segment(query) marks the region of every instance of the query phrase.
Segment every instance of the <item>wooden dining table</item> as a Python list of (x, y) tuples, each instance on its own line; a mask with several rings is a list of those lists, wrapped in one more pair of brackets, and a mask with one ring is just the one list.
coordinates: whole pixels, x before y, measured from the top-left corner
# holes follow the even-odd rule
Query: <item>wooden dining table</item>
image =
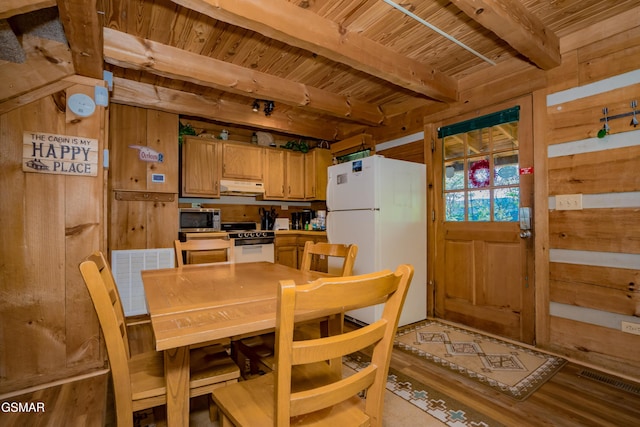
[[(157, 351), (164, 351), (167, 398), (167, 421), (169, 426), (188, 426), (189, 419), (189, 346), (230, 337), (254, 334), (275, 328), (278, 284), (280, 280), (292, 279), (296, 284), (305, 284), (327, 274), (298, 270), (287, 266), (265, 262), (251, 263), (226, 263), (187, 265), (177, 268), (141, 271), (142, 278)], [(323, 312), (301, 314), (300, 320), (310, 319), (323, 316)]]

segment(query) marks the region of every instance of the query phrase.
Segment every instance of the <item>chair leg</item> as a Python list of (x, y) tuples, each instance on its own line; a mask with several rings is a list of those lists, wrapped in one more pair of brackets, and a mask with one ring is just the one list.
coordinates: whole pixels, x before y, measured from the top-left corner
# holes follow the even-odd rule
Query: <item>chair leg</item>
[(233, 423), (231, 421), (228, 417), (226, 417), (224, 413), (220, 413), (220, 427), (234, 427)]
[(208, 395), (209, 407), (209, 417), (211, 422), (214, 423), (218, 421), (219, 413), (218, 408), (214, 401), (213, 400), (212, 395)]

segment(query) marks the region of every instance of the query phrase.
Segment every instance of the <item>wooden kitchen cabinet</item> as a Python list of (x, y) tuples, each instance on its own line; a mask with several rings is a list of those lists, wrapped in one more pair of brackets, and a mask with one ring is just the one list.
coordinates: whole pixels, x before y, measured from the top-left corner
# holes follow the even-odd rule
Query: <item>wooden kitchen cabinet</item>
[(264, 157), (265, 183), (265, 192), (263, 198), (269, 200), (304, 200), (304, 154), (300, 152), (296, 152), (279, 149), (265, 149)]
[(305, 173), (304, 169), (305, 163), (304, 153), (293, 151), (287, 151), (285, 156), (286, 162), (285, 166), (286, 174), (286, 187), (287, 185), (286, 198), (289, 200), (304, 200), (304, 188), (305, 184), (304, 181)]
[(263, 147), (242, 143), (222, 142), (222, 159), (223, 163), (222, 174), (222, 178), (236, 180), (246, 180), (263, 181), (264, 177), (263, 169), (264, 165), (263, 159), (264, 151)]
[(286, 190), (285, 161), (285, 151), (280, 149), (270, 149), (266, 148), (264, 152), (264, 171), (265, 175), (264, 186), (265, 188), (264, 199), (273, 200), (284, 200), (286, 196), (285, 188)]
[(275, 263), (284, 265), (298, 269), (298, 258), (297, 235), (288, 235), (286, 236), (276, 236), (274, 244), (275, 256)]
[(326, 193), (328, 176), (327, 175), (327, 169), (332, 163), (332, 156), (330, 150), (324, 149), (314, 149), (305, 154), (305, 163), (304, 167), (305, 173), (305, 187), (304, 191), (306, 200), (326, 200)]
[[(293, 233), (289, 232), (289, 234), (283, 235), (276, 234), (274, 245), (275, 253), (275, 262), (281, 264), (289, 266), (293, 268), (299, 269), (304, 250), (304, 246), (307, 241), (320, 242), (327, 242), (326, 233), (313, 233), (307, 232)], [(328, 263), (326, 259), (323, 260), (315, 260), (311, 268), (314, 270), (327, 272)]]
[(220, 192), (221, 148), (220, 143), (202, 138), (188, 137), (183, 136), (182, 151), (181, 174), (182, 178), (181, 195), (187, 197), (195, 197), (220, 198)]

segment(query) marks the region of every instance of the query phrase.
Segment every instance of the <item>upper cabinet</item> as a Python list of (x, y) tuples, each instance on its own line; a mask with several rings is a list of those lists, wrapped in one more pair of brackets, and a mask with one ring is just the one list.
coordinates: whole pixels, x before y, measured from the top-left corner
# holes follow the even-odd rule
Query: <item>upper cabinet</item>
[(250, 180), (261, 181), (264, 179), (263, 168), (263, 160), (264, 148), (244, 143), (222, 142), (222, 155), (223, 161), (222, 178), (236, 180)]
[(325, 200), (326, 196), (327, 180), (328, 180), (327, 169), (332, 163), (332, 156), (330, 150), (322, 149), (314, 149), (305, 154), (305, 160), (304, 169), (305, 173), (304, 184), (304, 197), (308, 200)]
[(285, 158), (286, 160), (286, 165), (285, 165), (287, 185), (286, 192), (286, 200), (304, 200), (304, 153), (296, 151), (288, 151), (287, 149)]
[(264, 155), (264, 171), (265, 175), (264, 184), (265, 190), (264, 199), (275, 200), (284, 200), (286, 195), (285, 160), (285, 151), (280, 149), (274, 149), (266, 148)]
[(221, 144), (215, 141), (201, 138), (183, 136), (181, 170), (182, 168), (182, 178), (181, 195), (187, 197), (220, 198), (220, 188), (219, 184), (222, 161), (222, 148)]
[(183, 136), (181, 170), (181, 195), (185, 197), (220, 198), (220, 179), (255, 181), (263, 182), (265, 190), (263, 197), (266, 200), (325, 200), (327, 181), (327, 168), (331, 163), (331, 154), (329, 150), (315, 149), (307, 153), (282, 149), (261, 147), (244, 143)]

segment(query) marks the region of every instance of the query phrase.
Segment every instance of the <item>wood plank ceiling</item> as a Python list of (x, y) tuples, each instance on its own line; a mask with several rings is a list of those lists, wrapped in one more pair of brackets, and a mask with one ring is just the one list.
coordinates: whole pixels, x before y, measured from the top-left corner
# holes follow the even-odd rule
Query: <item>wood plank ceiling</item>
[[(394, 3), (390, 0), (57, 0), (12, 0), (0, 7), (0, 20), (44, 7), (57, 6), (68, 42), (75, 74), (101, 79), (103, 67), (114, 74), (112, 101), (175, 112), (200, 119), (330, 141), (340, 140), (371, 127), (386, 127), (394, 118), (413, 110), (436, 111), (459, 99), (458, 80), (510, 62), (547, 71), (561, 64), (561, 38), (605, 19), (638, 10), (638, 0), (417, 0)], [(269, 117), (251, 110), (255, 99), (275, 101), (275, 109)], [(24, 94), (1, 92), (0, 103)], [(435, 26), (445, 34), (439, 33), (424, 23)], [(4, 62), (0, 60), (0, 77), (4, 76), (2, 71)], [(44, 85), (40, 78), (36, 86)]]

